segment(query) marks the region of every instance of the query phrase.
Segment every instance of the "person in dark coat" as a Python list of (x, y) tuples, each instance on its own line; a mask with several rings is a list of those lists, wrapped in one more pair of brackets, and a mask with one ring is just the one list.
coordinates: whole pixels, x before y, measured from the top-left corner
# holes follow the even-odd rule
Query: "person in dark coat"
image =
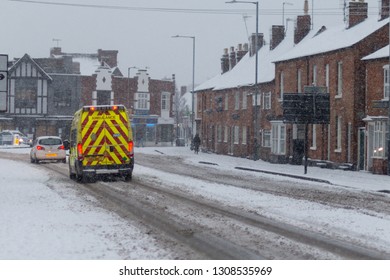
[(200, 147), (201, 140), (198, 134), (197, 133), (193, 139), (194, 149), (196, 154), (198, 154), (199, 150), (199, 145)]

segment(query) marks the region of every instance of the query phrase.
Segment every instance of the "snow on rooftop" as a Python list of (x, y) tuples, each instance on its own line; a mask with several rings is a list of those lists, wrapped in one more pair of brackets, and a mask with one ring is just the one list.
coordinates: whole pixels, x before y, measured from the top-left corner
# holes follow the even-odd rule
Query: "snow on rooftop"
[(372, 17), (350, 28), (346, 28), (344, 24), (338, 25), (330, 28), (317, 35), (317, 31), (312, 31), (297, 45), (284, 55), (279, 57), (274, 61), (277, 62), (284, 61), (317, 54), (338, 50), (352, 46), (382, 27), (389, 23), (389, 18), (379, 21), (378, 21), (377, 17)]
[(386, 46), (369, 55), (363, 58), (362, 60), (369, 60), (374, 59), (387, 58), (389, 57), (390, 49), (389, 50), (389, 45)]
[[(196, 88), (196, 91), (210, 89), (219, 90), (247, 86), (255, 85), (255, 76), (254, 72), (256, 60), (256, 55), (250, 56), (249, 51), (230, 71), (218, 75), (202, 84)], [(270, 51), (269, 45), (265, 45), (259, 50), (258, 57), (258, 83), (264, 83), (273, 81), (275, 78), (275, 66), (273, 62), (275, 59), (293, 47), (293, 29), (286, 36), (284, 40), (274, 49)]]
[(97, 58), (98, 57), (80, 56), (76, 56), (78, 57), (73, 57), (73, 62), (78, 62), (80, 65), (80, 73), (81, 75), (90, 76), (96, 73), (94, 72), (100, 67), (100, 63)]

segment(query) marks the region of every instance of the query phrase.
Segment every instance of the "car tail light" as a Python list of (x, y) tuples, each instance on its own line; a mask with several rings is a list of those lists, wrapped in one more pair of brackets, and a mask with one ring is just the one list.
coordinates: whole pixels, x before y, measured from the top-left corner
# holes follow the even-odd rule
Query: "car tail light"
[(80, 142), (77, 146), (78, 156), (78, 160), (83, 160), (83, 152), (82, 145)]
[(42, 146), (38, 145), (36, 147), (37, 150), (44, 150), (46, 149)]
[(65, 149), (64, 145), (62, 145), (57, 148), (60, 150), (65, 150)]
[(134, 143), (133, 141), (129, 141), (128, 144), (128, 151), (131, 156), (132, 156), (134, 152), (133, 153)]

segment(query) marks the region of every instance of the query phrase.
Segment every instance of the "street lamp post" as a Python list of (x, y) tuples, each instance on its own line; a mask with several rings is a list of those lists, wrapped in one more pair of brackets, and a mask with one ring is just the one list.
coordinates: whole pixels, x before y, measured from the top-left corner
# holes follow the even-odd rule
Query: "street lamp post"
[(231, 0), (233, 1), (225, 2), (226, 3), (231, 4), (240, 3), (244, 3), (255, 4), (256, 6), (256, 25), (255, 46), (255, 99), (255, 103), (254, 116), (255, 120), (254, 135), (253, 159), (256, 161), (258, 158), (258, 149), (259, 143), (258, 130), (259, 132), (258, 123), (258, 96), (259, 92), (258, 83), (258, 51), (259, 53), (258, 46), (258, 40), (259, 28), (258, 30), (259, 22), (259, 2), (257, 1), (241, 1)]
[(195, 117), (194, 104), (194, 95), (195, 77), (195, 36), (187, 36), (175, 35), (177, 36), (172, 36), (172, 38), (188, 38), (193, 40), (193, 56), (192, 75), (192, 88), (191, 97), (192, 101), (191, 116), (191, 140), (193, 139), (194, 133), (194, 121)]

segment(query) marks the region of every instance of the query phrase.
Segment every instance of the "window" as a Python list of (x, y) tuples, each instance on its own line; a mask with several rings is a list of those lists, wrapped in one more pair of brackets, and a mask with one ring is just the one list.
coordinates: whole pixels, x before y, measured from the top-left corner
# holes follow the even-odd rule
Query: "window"
[(70, 89), (67, 89), (63, 90), (58, 90), (54, 92), (54, 107), (70, 107), (71, 105), (71, 91)]
[(17, 79), (16, 81), (15, 90), (15, 107), (18, 108), (36, 108), (37, 106), (37, 80), (33, 79), (25, 79), (21, 80)]
[(326, 64), (325, 69), (325, 85), (328, 89), (329, 91), (329, 64)]
[(280, 100), (283, 100), (284, 90), (284, 74), (282, 71), (280, 74)]
[(257, 95), (257, 100), (256, 97), (256, 93), (253, 93), (252, 96), (252, 100), (253, 106), (260, 106), (261, 104), (261, 95), (259, 92)]
[(342, 120), (340, 116), (336, 116), (336, 152), (341, 152), (342, 147), (341, 146), (342, 128)]
[(272, 130), (271, 135), (272, 141), (271, 152), (274, 154), (280, 155), (284, 155), (285, 154), (286, 136), (286, 125), (281, 122), (274, 122), (276, 123), (272, 123)]
[(317, 126), (318, 125), (314, 124), (312, 126), (312, 138), (311, 149), (315, 150), (317, 147), (317, 142), (316, 144), (317, 136)]
[(235, 95), (235, 110), (239, 110), (240, 108), (240, 92), (236, 92)]
[(248, 94), (245, 90), (242, 94), (242, 109), (247, 109), (247, 98)]
[(262, 134), (262, 146), (265, 147), (271, 147), (271, 131), (269, 130), (264, 130)]
[(239, 144), (239, 126), (234, 126), (234, 144)]
[(263, 109), (271, 109), (271, 92), (267, 92), (269, 93), (264, 93), (263, 96)]
[(337, 97), (341, 97), (342, 96), (343, 84), (343, 66), (342, 62), (338, 62), (337, 67)]
[(225, 94), (225, 100), (224, 109), (227, 110), (229, 109), (229, 101), (228, 94)]
[(376, 121), (374, 127), (373, 151), (373, 157), (378, 157), (383, 158), (387, 156), (386, 149), (386, 130), (387, 122), (383, 121)]
[(142, 109), (146, 110), (149, 109), (148, 103), (148, 99), (149, 95), (148, 93), (137, 93), (137, 109)]
[(95, 105), (106, 105), (111, 104), (111, 91), (97, 91), (97, 104)]
[(389, 65), (387, 65), (383, 67), (384, 71), (384, 99), (388, 100), (389, 98), (390, 87), (389, 74)]
[(300, 69), (298, 69), (297, 74), (297, 92), (300, 93), (302, 92), (302, 70)]
[(247, 127), (245, 126), (243, 127), (242, 128), (242, 143), (243, 145), (247, 144)]
[(170, 109), (170, 94), (168, 93), (162, 93), (161, 100), (161, 110), (169, 111)]
[(228, 141), (228, 133), (229, 129), (228, 131), (228, 126), (225, 126), (224, 129), (224, 142), (227, 143)]
[(217, 125), (217, 140), (219, 143), (222, 142), (222, 127), (221, 125)]

